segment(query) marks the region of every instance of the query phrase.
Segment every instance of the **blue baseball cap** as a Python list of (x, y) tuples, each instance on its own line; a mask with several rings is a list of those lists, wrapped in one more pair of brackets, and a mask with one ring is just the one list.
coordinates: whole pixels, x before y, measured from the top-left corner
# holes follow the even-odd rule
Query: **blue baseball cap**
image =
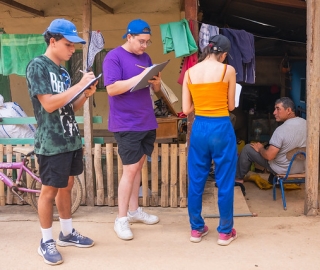
[(131, 21), (128, 25), (126, 34), (123, 35), (123, 38), (127, 38), (125, 37), (129, 34), (150, 34), (151, 36), (151, 29), (148, 23), (140, 19), (136, 19), (136, 20)]
[(65, 19), (56, 19), (51, 22), (51, 23), (44, 34), (48, 31), (53, 34), (60, 34), (70, 42), (74, 43), (78, 43), (85, 44), (86, 42), (85, 40), (81, 39), (78, 35), (78, 33), (75, 25), (71, 22)]

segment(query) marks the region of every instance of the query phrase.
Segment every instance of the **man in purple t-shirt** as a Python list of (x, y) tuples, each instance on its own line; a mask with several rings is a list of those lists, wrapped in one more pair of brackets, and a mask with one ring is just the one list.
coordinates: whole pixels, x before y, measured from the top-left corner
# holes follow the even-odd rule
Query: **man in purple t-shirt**
[[(123, 164), (123, 174), (118, 189), (118, 204), (119, 212), (115, 222), (114, 229), (119, 239), (128, 240), (134, 238), (128, 222), (140, 222), (151, 225), (160, 222), (157, 216), (146, 214), (138, 204), (138, 198), (141, 179), (141, 171), (146, 155), (150, 156), (153, 150), (156, 134), (157, 123), (153, 109), (153, 103), (150, 94), (149, 86), (136, 91), (130, 92), (130, 89), (137, 84), (147, 71), (144, 68), (152, 65), (151, 59), (145, 51), (148, 46), (151, 45), (151, 29), (147, 22), (140, 19), (132, 20), (128, 25), (127, 31), (123, 38), (126, 38), (126, 42), (122, 45), (110, 51), (106, 56), (103, 63), (104, 84), (109, 96), (109, 102), (110, 108), (108, 129), (113, 132), (118, 145), (118, 151)], [(151, 88), (156, 92), (160, 90), (160, 84), (161, 80), (160, 74), (149, 81)]]

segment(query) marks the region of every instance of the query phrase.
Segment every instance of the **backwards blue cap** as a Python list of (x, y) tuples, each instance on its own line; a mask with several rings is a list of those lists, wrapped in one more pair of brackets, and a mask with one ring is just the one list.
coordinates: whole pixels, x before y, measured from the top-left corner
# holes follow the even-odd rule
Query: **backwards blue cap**
[(128, 25), (126, 34), (122, 36), (124, 37), (122, 38), (127, 38), (125, 37), (129, 34), (150, 34), (151, 36), (151, 31), (150, 27), (148, 23), (140, 19), (136, 19), (136, 20), (131, 21)]

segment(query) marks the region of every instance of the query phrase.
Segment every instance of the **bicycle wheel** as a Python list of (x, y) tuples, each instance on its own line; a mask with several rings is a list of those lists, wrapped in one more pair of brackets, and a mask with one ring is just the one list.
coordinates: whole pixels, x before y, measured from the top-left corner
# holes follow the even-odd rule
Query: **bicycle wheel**
[[(82, 187), (81, 182), (78, 176), (74, 176), (74, 184), (71, 193), (71, 203), (72, 201), (71, 208), (71, 214), (74, 214), (79, 207), (81, 202), (82, 196)], [(38, 200), (40, 193), (29, 193), (29, 200), (30, 204), (35, 211), (38, 212)], [(36, 180), (33, 179), (31, 185), (31, 189), (40, 190), (41, 190), (41, 188), (42, 184)], [(53, 212), (53, 220), (59, 220), (59, 216), (57, 208), (55, 204), (54, 203)]]

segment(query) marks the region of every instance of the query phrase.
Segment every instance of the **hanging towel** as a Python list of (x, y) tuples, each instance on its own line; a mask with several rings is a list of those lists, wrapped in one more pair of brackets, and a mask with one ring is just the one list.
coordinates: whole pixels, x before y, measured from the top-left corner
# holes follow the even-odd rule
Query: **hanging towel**
[(4, 75), (16, 74), (21, 76), (25, 76), (27, 64), (34, 58), (42, 54), (46, 51), (47, 46), (44, 40), (44, 37), (40, 34), (2, 34), (0, 37), (0, 72)]
[[(199, 54), (195, 53), (191, 55), (184, 58), (184, 59), (181, 71), (177, 82), (182, 85), (183, 83), (184, 76), (186, 71), (191, 67), (195, 65), (198, 61), (198, 55)], [(189, 22), (189, 26), (191, 30), (191, 32), (194, 28), (193, 22), (191, 19)]]
[(214, 36), (219, 34), (219, 28), (216, 26), (211, 25), (202, 23), (199, 33), (199, 46), (201, 53), (205, 47), (209, 44), (209, 41), (210, 37)]
[(254, 40), (254, 36), (250, 33), (249, 33), (244, 30), (237, 30), (226, 28), (222, 28), (222, 34), (228, 37), (231, 43), (231, 48), (228, 55), (228, 64), (232, 65), (235, 69), (237, 74), (236, 75), (236, 81), (238, 82), (255, 83), (255, 55)]
[(164, 54), (166, 54), (172, 51), (175, 51), (175, 57), (179, 57), (188, 56), (198, 51), (198, 48), (190, 29), (188, 23), (187, 19), (183, 19), (178, 22), (174, 22), (166, 24), (160, 24), (160, 28), (163, 46)]

